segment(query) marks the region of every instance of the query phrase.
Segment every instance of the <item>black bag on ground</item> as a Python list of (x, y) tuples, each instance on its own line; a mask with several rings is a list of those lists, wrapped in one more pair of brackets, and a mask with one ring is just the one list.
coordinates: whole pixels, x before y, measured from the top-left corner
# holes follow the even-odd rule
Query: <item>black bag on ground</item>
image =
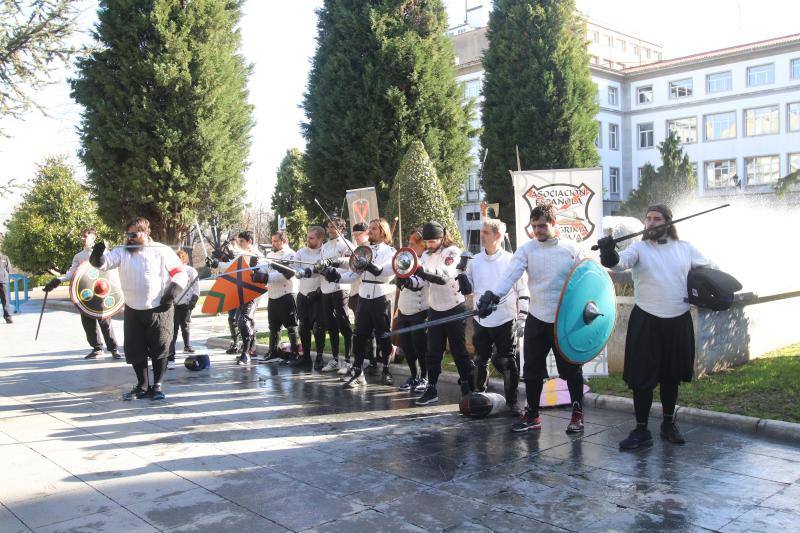
[(690, 270), (687, 277), (688, 303), (700, 307), (718, 311), (730, 308), (734, 298), (734, 293), (742, 289), (741, 283), (732, 276), (722, 271), (706, 267), (697, 267)]

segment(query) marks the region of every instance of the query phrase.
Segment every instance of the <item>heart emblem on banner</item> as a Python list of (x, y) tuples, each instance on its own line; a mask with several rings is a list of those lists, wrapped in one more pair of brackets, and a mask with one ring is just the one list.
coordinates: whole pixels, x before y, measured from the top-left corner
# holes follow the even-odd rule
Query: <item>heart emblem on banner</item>
[(352, 207), (353, 211), (357, 218), (356, 223), (363, 222), (368, 222), (369, 218), (370, 207), (368, 199), (361, 198), (356, 200), (352, 203)]

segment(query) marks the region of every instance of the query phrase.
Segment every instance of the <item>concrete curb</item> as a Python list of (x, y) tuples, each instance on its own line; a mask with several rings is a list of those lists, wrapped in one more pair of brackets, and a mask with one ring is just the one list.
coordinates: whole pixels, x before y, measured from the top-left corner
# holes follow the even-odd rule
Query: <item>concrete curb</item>
[[(722, 428), (790, 442), (795, 444), (800, 443), (800, 424), (770, 419), (761, 419), (754, 417), (705, 410), (689, 407), (678, 406), (676, 410), (676, 419), (693, 424), (711, 425)], [(589, 406), (623, 412), (633, 415), (634, 411), (632, 398), (600, 394), (590, 392), (585, 395), (585, 404)], [(229, 341), (218, 337), (207, 338), (207, 346), (218, 348), (229, 346)], [(458, 374), (454, 372), (443, 371), (439, 380), (450, 383), (458, 383)], [(503, 381), (497, 378), (489, 378), (490, 389), (499, 392), (503, 392)], [(405, 365), (391, 364), (393, 374), (408, 375), (409, 371)], [(651, 416), (658, 417), (662, 415), (660, 403), (654, 402), (651, 412)], [(267, 345), (263, 344), (257, 344), (256, 351), (261, 354), (266, 353)], [(523, 390), (520, 397), (524, 397)]]

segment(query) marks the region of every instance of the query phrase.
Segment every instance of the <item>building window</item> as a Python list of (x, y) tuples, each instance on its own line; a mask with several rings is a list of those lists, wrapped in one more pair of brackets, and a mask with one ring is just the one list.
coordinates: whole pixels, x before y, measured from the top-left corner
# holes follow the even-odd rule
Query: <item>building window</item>
[(466, 215), (466, 220), (469, 221), (477, 221), (481, 219), (481, 215), (480, 211), (474, 211), (472, 212), (467, 212)]
[(800, 131), (800, 102), (788, 104), (787, 109), (787, 125), (788, 131)]
[(697, 143), (697, 121), (696, 117), (689, 117), (687, 118), (675, 119), (667, 121), (667, 130), (675, 133), (679, 141), (684, 144)]
[(737, 172), (736, 165), (736, 160), (733, 159), (729, 160), (722, 160), (706, 162), (705, 167), (706, 189), (716, 189), (730, 187), (735, 185), (735, 177)]
[(641, 149), (652, 148), (654, 145), (654, 138), (653, 123), (646, 123), (638, 124), (638, 147)]
[(707, 93), (714, 93), (728, 91), (732, 89), (732, 74), (729, 70), (725, 72), (715, 73), (707, 75), (706, 79), (707, 85)]
[(657, 61), (661, 61), (662, 59), (662, 53), (660, 52), (655, 52), (656, 59)]
[(614, 150), (619, 150), (619, 125), (610, 123), (608, 126), (609, 130), (609, 149)]
[(778, 155), (772, 156), (761, 156), (745, 158), (746, 182), (747, 185), (757, 185), (773, 183), (777, 181), (779, 177), (780, 168)]
[(480, 95), (481, 83), (480, 79), (475, 79), (466, 81), (464, 85), (465, 87), (465, 98), (478, 98)]
[(601, 142), (602, 134), (602, 123), (601, 121), (597, 121), (598, 128), (598, 132), (595, 139), (595, 145), (598, 149), (603, 147), (602, 146), (602, 140)]
[(479, 190), (479, 173), (477, 167), (472, 167), (468, 175), (467, 188), (468, 192), (475, 192)]
[(599, 43), (600, 41), (600, 35), (598, 31), (592, 31), (591, 34), (592, 41), (595, 43)]
[(609, 167), (609, 190), (610, 194), (615, 195), (619, 195), (619, 168), (615, 167)]
[(774, 83), (774, 64), (765, 64), (767, 65), (762, 65), (750, 67), (747, 70), (747, 82), (748, 86), (757, 86)]
[(591, 64), (595, 64), (595, 65), (599, 63), (599, 57), (591, 54), (590, 59)]
[(651, 103), (653, 100), (653, 92), (652, 85), (643, 86), (637, 87), (637, 102), (640, 104)]
[(777, 105), (759, 108), (744, 110), (745, 130), (745, 136), (752, 136), (774, 134), (779, 133), (779, 109)]
[(789, 172), (790, 173), (800, 170), (800, 153), (792, 153), (788, 154)]
[(608, 35), (605, 36), (606, 42), (606, 46), (609, 48), (613, 48), (613, 42), (614, 40), (612, 36)]
[(736, 131), (736, 111), (713, 114), (704, 116), (705, 132), (705, 140), (710, 141), (735, 138), (737, 134)]
[(638, 57), (640, 54), (640, 48), (638, 44), (634, 44), (633, 47), (633, 54)]
[(625, 51), (626, 49), (626, 42), (622, 39), (617, 39), (616, 42), (616, 48), (622, 51)]
[(481, 249), (480, 238), (480, 230), (467, 230), (467, 239), (469, 251), (474, 254), (480, 253)]
[(608, 86), (608, 105), (618, 106), (618, 88), (615, 86)]
[(651, 59), (651, 50), (647, 48), (643, 47), (643, 51), (646, 59), (648, 60)]
[(790, 78), (793, 80), (800, 80), (800, 58), (792, 59), (790, 63)]
[(686, 79), (678, 80), (669, 82), (670, 98), (681, 98), (685, 97), (692, 96), (693, 90), (693, 80), (690, 78)]

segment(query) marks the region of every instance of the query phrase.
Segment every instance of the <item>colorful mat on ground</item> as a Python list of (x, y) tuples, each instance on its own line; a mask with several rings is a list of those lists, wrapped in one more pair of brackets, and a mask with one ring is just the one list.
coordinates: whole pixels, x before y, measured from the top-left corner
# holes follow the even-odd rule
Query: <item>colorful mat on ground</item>
[(202, 312), (208, 314), (214, 314), (227, 312), (255, 299), (267, 291), (266, 285), (252, 281), (253, 270), (242, 270), (249, 267), (244, 257), (239, 257), (227, 268), (225, 273), (218, 278), (207, 295), (203, 304)]
[[(540, 399), (540, 407), (552, 407), (564, 405), (570, 405), (570, 397), (566, 381), (559, 378), (546, 380)], [(584, 394), (590, 390), (588, 386), (584, 384)]]

